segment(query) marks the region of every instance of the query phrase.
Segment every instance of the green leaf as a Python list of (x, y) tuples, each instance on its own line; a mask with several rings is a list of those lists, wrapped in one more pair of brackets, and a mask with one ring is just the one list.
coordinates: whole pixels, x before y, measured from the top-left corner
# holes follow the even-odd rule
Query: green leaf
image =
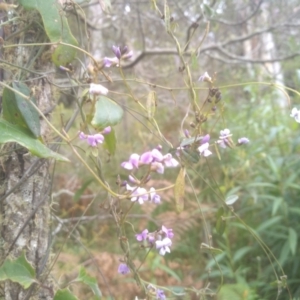
[(112, 128), (110, 133), (105, 135), (104, 136), (104, 142), (103, 147), (109, 151), (110, 155), (114, 155), (115, 153), (117, 140), (116, 139), (115, 132)]
[(86, 273), (86, 270), (82, 267), (81, 266), (80, 271), (78, 277), (76, 280), (76, 281), (81, 282), (89, 286), (93, 292), (96, 297), (94, 298), (99, 299), (102, 297), (102, 294), (99, 288), (96, 278), (94, 278), (90, 276)]
[(193, 70), (199, 70), (199, 66), (198, 61), (197, 53), (192, 53), (191, 58), (191, 66)]
[(11, 281), (19, 283), (21, 285), (26, 289), (33, 283), (36, 282), (35, 277), (35, 271), (31, 265), (27, 260), (25, 256), (25, 255), (24, 251), (21, 256), (14, 260), (8, 259), (6, 259), (2, 266), (0, 268), (0, 281), (11, 280)]
[(202, 8), (201, 6), (202, 10), (202, 11), (205, 17), (210, 18), (214, 15), (214, 11), (209, 5), (205, 4), (203, 4)]
[(185, 186), (185, 179), (186, 171), (184, 167), (182, 167), (178, 175), (175, 183), (174, 192), (175, 201), (176, 211), (180, 213), (181, 212), (182, 212), (184, 208), (184, 204)]
[(264, 222), (259, 225), (256, 230), (257, 233), (262, 232), (269, 228), (270, 227), (275, 226), (273, 225), (278, 224), (282, 223), (280, 222), (282, 218), (282, 216), (275, 216), (275, 217), (268, 219)]
[[(39, 114), (33, 106), (26, 100), (22, 97), (19, 94), (15, 93), (16, 102), (19, 110), (23, 116), (24, 120), (28, 127), (35, 137), (39, 137), (40, 135), (40, 123)], [(23, 94), (29, 97), (32, 102), (36, 105), (36, 99), (32, 96), (30, 97), (31, 93), (31, 92), (27, 85), (21, 82), (13, 82), (13, 88)]]
[(120, 122), (123, 116), (123, 109), (115, 102), (111, 99), (107, 97), (103, 96), (99, 96), (95, 106), (95, 113), (93, 118), (91, 122), (92, 125), (98, 129), (101, 130), (108, 126), (112, 126), (115, 125)]
[(183, 147), (195, 144), (204, 138), (202, 137), (204, 136), (198, 136), (196, 137), (186, 138), (181, 141), (180, 146), (181, 147)]
[(172, 268), (165, 265), (161, 263), (157, 265), (157, 269), (158, 268), (164, 271), (168, 274), (172, 276), (174, 278), (179, 282), (181, 281), (181, 278), (180, 277)]
[(95, 179), (91, 178), (87, 180), (82, 184), (81, 188), (76, 191), (73, 198), (73, 199), (76, 203), (80, 198), (86, 189), (94, 180)]
[[(62, 42), (76, 46), (78, 45), (77, 41), (70, 31), (69, 25), (64, 13), (63, 8), (59, 5), (57, 0), (19, 0), (19, 2), (24, 8), (29, 10), (34, 9), (38, 10), (41, 15), (46, 33), (49, 38), (51, 42)], [(52, 60), (56, 66), (65, 65), (71, 62), (75, 58), (76, 54), (76, 49), (72, 47), (64, 45), (57, 45), (52, 55)]]
[(281, 246), (281, 250), (279, 258), (279, 263), (282, 265), (286, 262), (290, 254), (290, 249), (289, 240), (286, 240), (284, 244), (282, 245)]
[(292, 255), (295, 255), (297, 247), (297, 243), (298, 237), (297, 233), (294, 229), (290, 227), (289, 230), (289, 234), (288, 239), (290, 248)]
[(78, 298), (73, 295), (69, 290), (70, 289), (61, 289), (57, 291), (55, 295), (53, 300), (78, 300)]
[(244, 246), (246, 247), (243, 247), (239, 249), (235, 252), (232, 260), (234, 261), (232, 262), (236, 262), (243, 258), (247, 253), (253, 250), (253, 248), (249, 246)]
[(222, 235), (224, 232), (226, 228), (226, 223), (223, 218), (223, 216), (225, 212), (224, 208), (222, 207), (220, 207), (217, 212), (216, 215), (216, 220), (217, 218), (216, 225), (216, 230), (219, 235)]
[[(29, 129), (33, 135), (37, 138), (40, 136), (40, 124), (39, 115), (35, 108), (25, 99), (17, 93), (13, 91), (8, 88), (4, 88), (3, 93), (3, 118), (9, 122), (23, 127)], [(15, 82), (12, 84), (12, 88), (30, 98), (30, 102), (31, 100), (35, 105), (37, 100), (33, 97), (30, 97), (31, 92), (27, 85), (21, 82)]]
[(31, 133), (26, 129), (16, 125), (14, 125), (0, 118), (0, 144), (11, 142), (15, 142), (28, 149), (33, 155), (44, 158), (53, 158), (57, 160), (68, 162), (66, 161), (70, 161), (68, 159), (59, 154), (54, 152), (48, 148), (39, 140), (33, 137)]

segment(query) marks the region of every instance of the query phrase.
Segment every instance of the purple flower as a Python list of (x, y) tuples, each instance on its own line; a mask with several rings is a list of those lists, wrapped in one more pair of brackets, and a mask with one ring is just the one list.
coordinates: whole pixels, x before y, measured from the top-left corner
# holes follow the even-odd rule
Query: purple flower
[(114, 46), (112, 46), (112, 50), (116, 57), (119, 59), (121, 58), (121, 51), (120, 47)]
[(161, 197), (157, 194), (156, 193), (155, 188), (151, 187), (150, 190), (150, 199), (153, 203), (158, 204), (160, 203), (161, 199)]
[(135, 153), (130, 156), (129, 161), (126, 161), (121, 164), (122, 167), (128, 170), (131, 170), (135, 168), (138, 169), (139, 164), (139, 160), (140, 156), (137, 154)]
[(148, 231), (149, 233), (148, 229), (143, 230), (140, 234), (136, 234), (135, 236), (138, 242), (139, 240), (140, 242), (146, 240), (148, 235)]
[(156, 292), (156, 299), (165, 300), (166, 298), (166, 297), (163, 290), (157, 289)]
[(232, 134), (231, 134), (229, 129), (226, 128), (226, 129), (220, 131), (220, 139), (224, 139), (232, 136)]
[(121, 263), (118, 268), (118, 273), (123, 274), (121, 275), (125, 275), (131, 272), (130, 271), (130, 270), (128, 266), (126, 265), (128, 264)]
[(212, 79), (206, 71), (202, 76), (199, 77), (198, 81), (206, 82), (210, 82), (211, 84), (212, 80)]
[(148, 234), (148, 241), (151, 246), (155, 243), (155, 237), (153, 233), (149, 233), (151, 234)]
[(239, 139), (238, 140), (238, 144), (236, 145), (240, 146), (238, 145), (243, 145), (249, 143), (250, 142), (248, 138), (244, 137), (243, 137)]
[(184, 134), (186, 138), (190, 138), (191, 137), (189, 133), (189, 130), (185, 129), (184, 130)]
[(229, 129), (225, 129), (220, 131), (220, 136), (218, 141), (216, 142), (221, 146), (219, 147), (225, 148), (230, 145), (230, 137), (233, 135), (231, 134)]
[(163, 159), (163, 154), (156, 148), (154, 148), (151, 152), (152, 156), (154, 160), (154, 161), (159, 162), (161, 162)]
[(160, 152), (162, 150), (162, 146), (160, 145), (158, 145), (155, 149), (159, 150)]
[(128, 176), (128, 177), (130, 181), (131, 182), (135, 184), (139, 184), (139, 181), (136, 179), (131, 175)]
[(300, 123), (300, 110), (298, 110), (298, 109), (294, 107), (291, 112), (290, 116), (294, 118), (297, 123)]
[(130, 157), (129, 161), (126, 161), (121, 164), (122, 167), (126, 169), (131, 170), (140, 166), (138, 165), (150, 165), (151, 172), (152, 171), (154, 171), (158, 173), (163, 174), (164, 172), (164, 166), (169, 167), (175, 167), (179, 165), (178, 161), (172, 157), (172, 156), (169, 152), (165, 155), (164, 155), (156, 148), (151, 151), (144, 152), (140, 157), (138, 154), (132, 154)]
[(148, 152), (143, 153), (140, 158), (140, 162), (143, 164), (147, 165), (149, 164), (153, 161), (152, 152), (148, 151)]
[(79, 137), (82, 141), (83, 140), (87, 138), (87, 136), (82, 132), (80, 132)]
[(203, 136), (201, 140), (201, 144), (203, 144), (208, 143), (210, 139), (210, 135), (208, 133), (207, 135)]
[(166, 237), (172, 239), (174, 236), (173, 229), (168, 229), (164, 226), (162, 226), (162, 232), (165, 233)]
[(104, 136), (103, 135), (99, 133), (100, 134), (88, 135), (87, 137), (87, 141), (90, 146), (95, 147), (99, 144), (103, 143), (104, 139)]
[(151, 171), (154, 171), (160, 174), (163, 174), (164, 172), (164, 167), (162, 163), (158, 162), (155, 162), (151, 163)]
[(103, 86), (99, 84), (90, 83), (92, 84), (90, 84), (90, 88), (89, 90), (90, 94), (100, 94), (107, 95), (108, 91), (108, 89)]
[(170, 248), (169, 248), (172, 244), (172, 242), (170, 238), (165, 238), (162, 240), (158, 240), (154, 243), (156, 243), (156, 249), (159, 249), (159, 254), (163, 256), (168, 252), (169, 254), (170, 252)]
[(122, 58), (127, 59), (131, 57), (132, 56), (132, 52), (128, 50), (128, 48), (126, 45), (122, 47), (112, 46), (112, 50), (116, 57), (117, 58), (120, 60)]
[(101, 133), (105, 135), (110, 133), (111, 131), (111, 126), (109, 126), (103, 129), (105, 130), (101, 131), (103, 132)]
[(79, 137), (81, 140), (85, 140), (86, 139), (89, 145), (93, 147), (95, 147), (99, 144), (103, 143), (104, 139), (104, 138), (103, 134), (107, 134), (111, 132), (111, 127), (109, 126), (105, 128), (104, 129), (101, 133), (99, 133), (92, 135), (86, 135), (82, 132), (79, 133)]
[(168, 153), (165, 156), (164, 154), (163, 161), (164, 165), (167, 167), (177, 167), (179, 164), (177, 160), (172, 157), (172, 154)]
[(204, 143), (204, 144), (199, 147), (198, 148), (199, 153), (200, 151), (200, 155), (204, 155), (202, 156), (207, 157), (213, 153), (208, 149), (209, 147), (209, 143)]
[(134, 202), (138, 201), (141, 204), (143, 204), (145, 200), (147, 202), (149, 197), (147, 191), (145, 188), (137, 187), (132, 187), (127, 184), (126, 187), (127, 190), (132, 191), (131, 197), (131, 201)]
[(106, 57), (104, 57), (103, 62), (103, 66), (107, 68), (109, 68), (109, 67), (118, 65), (119, 61), (120, 60), (116, 57), (112, 58)]

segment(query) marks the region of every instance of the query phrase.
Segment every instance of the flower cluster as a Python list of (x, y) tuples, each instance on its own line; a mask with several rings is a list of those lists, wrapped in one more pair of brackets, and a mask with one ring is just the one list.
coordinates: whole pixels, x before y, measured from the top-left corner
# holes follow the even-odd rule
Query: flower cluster
[[(220, 136), (216, 143), (219, 144), (220, 147), (225, 148), (229, 147), (233, 147), (233, 143), (231, 138), (232, 134), (231, 134), (229, 129), (226, 128), (226, 129), (220, 131)], [(240, 146), (246, 144), (247, 144), (250, 142), (248, 138), (244, 137), (240, 138), (239, 138), (237, 143), (236, 146)]]
[(104, 67), (106, 67), (108, 68), (112, 66), (118, 66), (121, 59), (128, 59), (132, 57), (132, 51), (129, 51), (127, 46), (120, 47), (114, 46), (113, 45), (112, 50), (115, 55), (116, 56), (112, 58), (108, 57), (104, 57), (103, 62)]
[(164, 155), (161, 153), (160, 149), (160, 145), (159, 147), (152, 150), (153, 151), (148, 151), (144, 153), (141, 155), (135, 153), (130, 156), (129, 160), (122, 163), (121, 166), (125, 169), (129, 170), (138, 169), (140, 166), (145, 165), (149, 165), (151, 170), (156, 172), (160, 174), (164, 174), (164, 168), (167, 167), (177, 167), (179, 164), (177, 160), (172, 157), (172, 154), (168, 153)]
[(300, 110), (299, 110), (295, 107), (294, 107), (291, 112), (290, 116), (294, 118), (297, 123), (300, 123)]
[(87, 135), (82, 132), (79, 133), (79, 138), (82, 140), (86, 140), (89, 145), (93, 147), (95, 147), (99, 144), (102, 144), (104, 140), (104, 136), (102, 135), (105, 135), (111, 132), (111, 127), (109, 126), (104, 129), (104, 130), (99, 133), (92, 135)]
[(161, 230), (150, 233), (148, 229), (143, 230), (141, 233), (135, 235), (137, 241), (141, 242), (146, 241), (149, 247), (153, 247), (155, 245), (156, 249), (159, 250), (159, 254), (163, 256), (168, 252), (169, 254), (170, 252), (170, 246), (172, 245), (172, 241), (171, 240), (174, 236), (173, 230), (172, 229), (168, 229), (164, 226), (162, 226)]

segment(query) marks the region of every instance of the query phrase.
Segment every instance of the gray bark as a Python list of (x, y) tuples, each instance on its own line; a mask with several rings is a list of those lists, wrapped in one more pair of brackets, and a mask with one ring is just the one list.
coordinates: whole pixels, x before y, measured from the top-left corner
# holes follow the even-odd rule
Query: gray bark
[[(1, 263), (8, 257), (15, 260), (25, 250), (27, 259), (35, 269), (38, 283), (25, 290), (18, 284), (8, 280), (0, 283), (0, 297), (5, 300), (28, 299), (53, 299), (53, 289), (47, 271), (49, 252), (50, 194), (49, 161), (34, 157), (25, 149), (14, 143), (0, 145), (0, 240), (1, 246), (0, 255)], [(19, 47), (2, 50), (3, 59), (10, 63), (31, 69), (37, 68), (39, 72), (48, 71), (52, 68), (49, 59), (45, 60), (45, 51), (41, 51), (38, 55), (39, 47)], [(16, 67), (10, 66), (4, 76), (6, 83), (16, 78), (26, 79), (26, 84), (33, 88), (40, 110), (45, 111), (51, 107), (51, 86), (45, 78), (34, 80), (37, 74), (29, 73), (22, 71)], [(44, 41), (40, 33), (36, 35), (34, 25), (25, 32), (21, 30), (24, 23), (10, 24), (4, 28), (8, 35), (15, 34), (15, 38), (9, 39), (9, 43), (23, 43)], [(39, 15), (31, 11), (17, 11), (24, 18), (28, 18), (28, 24), (35, 18), (39, 19)], [(42, 136), (46, 141), (47, 135), (46, 127), (42, 125)], [(10, 37), (6, 35), (5, 40)]]

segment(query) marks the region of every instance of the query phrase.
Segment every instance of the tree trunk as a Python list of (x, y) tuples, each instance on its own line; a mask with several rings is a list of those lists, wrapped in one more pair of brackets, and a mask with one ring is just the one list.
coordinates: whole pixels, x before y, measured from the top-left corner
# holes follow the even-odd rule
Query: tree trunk
[[(1, 249), (0, 253), (1, 263), (8, 257), (12, 259), (19, 257), (24, 250), (27, 258), (32, 265), (36, 272), (36, 278), (38, 283), (25, 290), (18, 284), (8, 280), (0, 283), (0, 297), (5, 300), (28, 299), (53, 299), (53, 289), (47, 272), (50, 242), (49, 237), (50, 211), (50, 190), (49, 161), (32, 156), (27, 150), (14, 143), (1, 145), (0, 152), (0, 221)], [(18, 66), (32, 70), (36, 70), (40, 73), (51, 71), (52, 65), (47, 54), (47, 49), (39, 46), (25, 47), (20, 47), (2, 49), (2, 58), (10, 64), (3, 64), (5, 71), (3, 80), (8, 83), (14, 80), (26, 83), (32, 90), (40, 109), (45, 112), (52, 106), (51, 87), (46, 78), (19, 68)], [(3, 39), (5, 44), (16, 44), (45, 42), (45, 34), (38, 24), (42, 24), (39, 14), (33, 11), (24, 11), (20, 6), (17, 13), (25, 22), (23, 23), (20, 18), (16, 22), (11, 22), (3, 27), (5, 35)], [(46, 140), (47, 130), (45, 124), (41, 124), (43, 140)], [(17, 14), (12, 10), (5, 11), (8, 18)], [(18, 4), (17, 1), (11, 1), (11, 4)], [(22, 30), (29, 25), (25, 31)]]

